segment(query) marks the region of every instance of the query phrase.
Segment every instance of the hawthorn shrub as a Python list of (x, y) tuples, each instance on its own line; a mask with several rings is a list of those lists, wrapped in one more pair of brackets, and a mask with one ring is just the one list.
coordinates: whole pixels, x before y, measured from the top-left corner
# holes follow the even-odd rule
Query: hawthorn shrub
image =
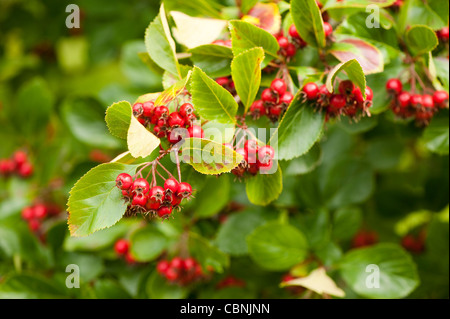
[[(101, 62), (89, 73), (86, 44), (91, 44), (92, 55), (97, 58), (99, 35), (88, 28), (100, 12), (95, 4), (80, 3), (86, 27), (40, 44), (3, 76), (10, 84), (0, 86), (2, 137), (0, 159), (0, 297), (25, 298), (63, 297), (100, 298), (448, 298), (448, 229), (449, 73), (448, 2), (441, 0), (369, 0), (213, 1), (166, 0), (147, 8), (155, 17), (144, 31), (130, 30), (134, 37), (144, 33), (144, 40), (125, 43), (119, 62), (102, 70)], [(66, 266), (75, 263), (81, 270), (80, 289), (66, 288)], [(134, 0), (131, 5), (112, 5), (111, 11), (126, 15), (144, 4)], [(8, 27), (10, 42), (3, 47), (5, 66), (14, 41), (21, 42)], [(126, 19), (113, 27), (123, 35), (131, 22)], [(28, 80), (27, 67), (44, 76)], [(66, 73), (72, 76), (68, 86), (60, 82)], [(58, 71), (46, 73), (45, 66)], [(124, 73), (128, 82), (121, 82)]]

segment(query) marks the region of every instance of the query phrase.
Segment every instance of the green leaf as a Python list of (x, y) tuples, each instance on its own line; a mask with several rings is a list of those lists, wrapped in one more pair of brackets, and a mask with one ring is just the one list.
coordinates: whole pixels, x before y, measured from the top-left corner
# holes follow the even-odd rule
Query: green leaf
[(128, 219), (123, 219), (115, 225), (109, 228), (98, 231), (90, 235), (83, 237), (66, 237), (63, 244), (64, 250), (70, 252), (74, 251), (87, 252), (97, 252), (108, 248), (112, 246), (118, 239), (123, 238), (128, 231), (136, 224), (136, 221), (126, 220)]
[(362, 212), (360, 209), (352, 207), (346, 207), (338, 209), (334, 214), (333, 219), (333, 226), (332, 235), (334, 239), (341, 240), (348, 240), (352, 238), (360, 228), (362, 223)]
[(432, 51), (438, 46), (439, 42), (435, 32), (431, 28), (427, 26), (421, 25), (416, 25), (406, 31), (405, 40), (408, 47), (411, 53), (415, 56), (422, 55)]
[(272, 136), (270, 140), (270, 145), (278, 144), (278, 160), (289, 160), (306, 154), (319, 139), (321, 135), (325, 121), (324, 113), (315, 112), (313, 107), (301, 100), (301, 92), (298, 92), (279, 124), (277, 131)]
[(236, 124), (235, 116), (236, 116), (238, 105), (233, 96), (225, 89), (208, 76), (200, 69), (195, 66), (192, 76), (191, 88), (192, 100), (196, 110), (200, 116), (206, 120), (212, 120), (222, 123)]
[(162, 4), (159, 14), (148, 27), (145, 32), (145, 45), (151, 59), (160, 67), (178, 77), (181, 79), (180, 71), (175, 49), (175, 44), (171, 36), (164, 10), (164, 6)]
[[(412, 26), (417, 25), (425, 25), (435, 30), (439, 30), (447, 25), (447, 21), (443, 21), (439, 15), (425, 2), (421, 0), (409, 0), (404, 2), (400, 9), (397, 25), (398, 30), (402, 33)], [(441, 14), (445, 14), (445, 7), (449, 8), (448, 7), (448, 2), (443, 1), (437, 5)], [(447, 18), (448, 20), (448, 14), (446, 14)], [(447, 4), (443, 3), (447, 2)]]
[(127, 140), (128, 148), (132, 156), (136, 158), (140, 157), (144, 158), (150, 155), (160, 144), (160, 139), (147, 130), (134, 116), (131, 116), (131, 120), (129, 128), (127, 134)]
[(323, 169), (320, 174), (319, 185), (324, 198), (326, 199), (326, 204), (330, 209), (363, 202), (373, 193), (375, 181), (374, 182), (374, 173), (369, 164), (359, 160), (345, 158), (337, 162), (328, 169)]
[(0, 299), (53, 299), (64, 298), (65, 296), (64, 292), (60, 290), (58, 285), (53, 281), (39, 275), (23, 274), (16, 274), (5, 278), (5, 280), (0, 287)]
[(233, 20), (235, 21), (230, 21), (229, 25), (232, 41), (232, 49), (235, 56), (236, 56), (243, 52), (256, 47), (263, 47), (266, 56), (264, 62), (265, 65), (270, 61), (278, 58), (279, 45), (275, 37), (268, 32), (247, 22)]
[(104, 121), (102, 114), (102, 107), (97, 101), (91, 98), (73, 98), (65, 101), (62, 108), (62, 114), (67, 126), (67, 127), (78, 140), (90, 146), (108, 148), (117, 148), (122, 145), (120, 141), (110, 135)]
[(179, 285), (174, 285), (169, 283), (166, 278), (162, 276), (156, 271), (154, 271), (151, 276), (147, 280), (145, 288), (149, 298), (154, 299), (182, 299), (187, 298), (188, 292), (187, 288)]
[(243, 156), (230, 149), (223, 145), (213, 141), (197, 138), (187, 138), (182, 145), (181, 152), (181, 159), (186, 163), (192, 166), (197, 171), (203, 174), (214, 175), (230, 172), (234, 168), (243, 160)]
[(214, 246), (206, 239), (195, 233), (190, 232), (188, 242), (190, 254), (202, 265), (203, 269), (205, 269), (210, 266), (218, 273), (222, 273), (225, 268), (229, 267), (229, 263), (230, 263), (228, 255), (227, 255)]
[(199, 46), (189, 50), (189, 52), (192, 54), (191, 59), (195, 65), (204, 71), (208, 76), (213, 77), (220, 77), (227, 76), (231, 74), (231, 70), (230, 66), (233, 58), (233, 53), (231, 48), (221, 45), (210, 44), (206, 45)]
[(180, 94), (184, 91), (189, 80), (191, 75), (191, 71), (189, 71), (186, 77), (185, 77), (181, 80), (177, 82), (167, 89), (160, 94), (154, 103), (155, 107), (163, 105), (166, 105), (172, 101)]
[[(340, 272), (343, 278), (355, 292), (362, 296), (370, 298), (387, 298), (392, 299), (403, 298), (409, 295), (419, 284), (419, 279), (415, 265), (410, 256), (402, 249), (398, 245), (392, 244), (380, 244), (366, 248), (353, 250), (345, 255), (340, 264)], [(379, 268), (379, 287), (374, 289), (372, 285), (376, 283), (374, 272), (377, 271), (367, 267), (371, 265)]]
[(121, 192), (116, 186), (115, 180), (120, 173), (127, 173), (133, 176), (138, 165), (127, 165), (116, 163), (106, 163), (98, 166), (92, 169), (81, 178), (79, 179), (70, 192), (70, 196), (68, 202), (68, 209), (69, 217), (68, 219), (69, 229), (72, 236), (86, 236), (94, 232), (111, 226), (117, 223), (122, 217), (126, 210), (127, 206), (124, 201)]
[(248, 253), (248, 248), (246, 238), (255, 228), (264, 224), (267, 220), (261, 213), (260, 211), (247, 211), (236, 214), (229, 216), (223, 225), (219, 228), (215, 242), (219, 249), (234, 256), (244, 255)]
[(202, 189), (205, 190), (199, 192), (196, 198), (194, 207), (195, 211), (194, 216), (200, 218), (207, 218), (215, 215), (221, 211), (228, 203), (230, 196), (231, 185), (229, 175), (224, 175), (219, 178), (212, 176), (208, 178), (205, 185)]
[(426, 145), (429, 150), (435, 153), (442, 155), (449, 155), (449, 121), (448, 117), (444, 118), (434, 119), (424, 132), (423, 138)]
[(282, 172), (280, 167), (278, 165), (276, 172), (268, 174), (263, 174), (259, 173), (255, 176), (249, 177), (246, 181), (246, 190), (247, 196), (249, 200), (252, 204), (265, 206), (275, 200), (279, 197), (281, 193), (283, 188), (282, 177)]
[(370, 74), (382, 72), (384, 68), (383, 56), (379, 49), (373, 45), (363, 40), (357, 39), (348, 38), (334, 43), (333, 44), (328, 52), (336, 57), (339, 61), (344, 62), (354, 59), (358, 61), (363, 70), (364, 74)]
[(340, 72), (345, 71), (348, 77), (353, 83), (355, 86), (359, 87), (365, 99), (366, 79), (363, 70), (361, 66), (355, 58), (346, 62), (343, 62), (334, 67), (329, 73), (327, 78), (326, 85), (329, 92), (334, 93), (334, 87), (335, 79)]
[(242, 52), (234, 58), (231, 64), (232, 76), (236, 90), (245, 108), (245, 114), (254, 101), (259, 90), (261, 82), (261, 64), (264, 59), (264, 52), (262, 48), (255, 48)]
[(47, 84), (42, 78), (36, 78), (24, 84), (19, 90), (17, 94), (16, 106), (11, 116), (17, 127), (22, 133), (35, 135), (37, 132), (41, 132), (45, 127), (49, 120), (51, 111), (53, 107), (54, 97)]
[(323, 9), (324, 11), (329, 9), (350, 8), (367, 8), (367, 6), (372, 5), (376, 5), (381, 8), (390, 6), (397, 0), (347, 0), (343, 1), (327, 1), (327, 2)]
[(126, 101), (123, 101), (112, 104), (106, 111), (106, 115), (105, 119), (109, 130), (112, 135), (122, 139), (127, 139), (127, 135), (131, 120), (132, 114), (132, 109), (130, 103)]
[(266, 269), (274, 271), (284, 271), (303, 261), (307, 256), (308, 252), (308, 248), (306, 239), (302, 233), (294, 227), (286, 224), (281, 224), (277, 222), (270, 222), (255, 229), (247, 238), (248, 249), (251, 257), (257, 264)]
[(130, 251), (133, 257), (138, 261), (143, 262), (147, 262), (151, 261), (155, 259), (167, 248), (168, 244), (168, 240), (165, 235), (152, 225), (149, 225), (136, 231), (131, 235), (130, 240), (131, 247)]
[(322, 157), (322, 152), (319, 144), (315, 144), (308, 153), (305, 154), (288, 162), (288, 164), (284, 172), (286, 176), (293, 176), (306, 174), (312, 171), (320, 164)]
[(302, 39), (312, 46), (318, 48), (324, 48), (326, 44), (326, 41), (323, 23), (322, 15), (320, 10), (315, 0), (291, 0), (291, 12), (294, 23)]

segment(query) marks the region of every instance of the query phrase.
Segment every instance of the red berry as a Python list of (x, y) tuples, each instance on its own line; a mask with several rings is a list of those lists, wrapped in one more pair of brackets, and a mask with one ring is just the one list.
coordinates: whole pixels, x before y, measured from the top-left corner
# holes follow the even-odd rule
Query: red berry
[(275, 151), (272, 146), (266, 145), (262, 147), (260, 147), (258, 153), (258, 157), (259, 161), (263, 164), (267, 163), (272, 159), (273, 159), (275, 155)]
[(256, 175), (259, 171), (260, 168), (259, 165), (258, 161), (253, 162), (249, 163), (248, 170), (249, 173), (253, 175)]
[(138, 206), (145, 207), (147, 203), (148, 197), (144, 194), (137, 194), (133, 197), (131, 205), (134, 206)]
[(146, 194), (148, 193), (150, 188), (147, 180), (143, 178), (137, 178), (133, 183), (131, 187), (131, 191), (137, 194)]
[(192, 194), (192, 188), (190, 184), (185, 182), (181, 182), (183, 183), (179, 183), (177, 191), (177, 196), (181, 197), (182, 198), (189, 198)]
[(168, 123), (171, 128), (183, 127), (185, 125), (185, 121), (184, 117), (181, 114), (177, 112), (174, 112), (170, 114), (168, 119)]
[(221, 78), (217, 78), (216, 81), (217, 83), (223, 87), (227, 86), (229, 82), (230, 81), (228, 77), (219, 77)]
[(289, 43), (287, 47), (284, 49), (285, 53), (286, 58), (287, 57), (291, 57), (295, 56), (295, 55), (297, 51), (297, 49), (294, 44), (290, 43)]
[(194, 269), (197, 263), (196, 262), (193, 258), (192, 259), (191, 257), (184, 260), (183, 265), (184, 270), (189, 271)]
[(281, 79), (274, 79), (271, 84), (271, 87), (270, 87), (273, 91), (277, 92), (279, 96), (281, 96), (286, 92), (287, 88), (286, 82)]
[(39, 230), (41, 226), (41, 222), (39, 220), (35, 219), (32, 219), (28, 221), (28, 225), (30, 230), (34, 232), (35, 231)]
[(165, 192), (164, 188), (160, 186), (155, 186), (150, 189), (148, 196), (149, 200), (156, 201), (161, 203), (162, 202), (164, 198)]
[(445, 42), (447, 42), (449, 39), (449, 27), (447, 26), (438, 31), (438, 35), (439, 39)]
[(269, 113), (271, 117), (277, 119), (281, 114), (283, 110), (282, 106), (280, 105), (269, 106)]
[(167, 132), (167, 138), (170, 144), (175, 144), (181, 141), (182, 140), (184, 135), (181, 133), (183, 133), (185, 129), (176, 128), (173, 130), (171, 130)]
[(129, 242), (125, 239), (120, 239), (118, 240), (117, 240), (114, 246), (114, 248), (115, 252), (119, 255), (123, 255), (127, 253), (129, 250)]
[(130, 197), (130, 194), (128, 190), (122, 190), (122, 195), (125, 197)]
[(13, 161), (9, 159), (5, 159), (1, 160), (0, 158), (0, 174), (7, 175), (11, 174), (14, 170), (15, 169), (15, 165)]
[(182, 198), (178, 196), (174, 193), (172, 194), (166, 195), (166, 201), (173, 207), (175, 207), (181, 204), (182, 200)]
[(333, 32), (333, 28), (331, 24), (327, 22), (324, 22), (324, 29), (325, 35), (326, 37), (330, 36)]
[(155, 126), (153, 129), (154, 132), (157, 137), (162, 138), (166, 137), (167, 133), (167, 130), (164, 128), (159, 126)]
[(341, 94), (346, 96), (351, 94), (354, 91), (355, 87), (352, 81), (348, 80), (346, 80), (341, 82), (340, 81), (339, 87), (339, 91)]
[(158, 210), (161, 206), (162, 205), (159, 201), (148, 198), (147, 202), (145, 206), (145, 207), (147, 211), (154, 211)]
[(136, 263), (136, 260), (131, 253), (132, 252), (127, 252), (125, 255), (125, 260), (128, 264), (132, 264)]
[(366, 100), (368, 101), (372, 101), (374, 96), (373, 91), (369, 86), (366, 86), (365, 92), (366, 96)]
[(262, 91), (261, 98), (263, 102), (272, 104), (277, 102), (277, 98), (273, 92), (270, 88), (268, 88)]
[(169, 178), (165, 181), (164, 186), (165, 192), (169, 192), (173, 194), (177, 192), (178, 186), (179, 185), (178, 181), (174, 178)]
[(289, 42), (288, 38), (282, 36), (278, 38), (278, 43), (281, 49), (286, 49), (288, 47), (289, 43)]
[(145, 117), (150, 118), (153, 116), (154, 108), (155, 110), (154, 102), (149, 101), (142, 104), (143, 111), (143, 114), (141, 114)]
[(280, 103), (284, 104), (285, 105), (290, 105), (294, 97), (292, 93), (288, 91), (286, 91), (280, 98)]
[(397, 95), (401, 93), (403, 89), (403, 86), (400, 80), (395, 78), (394, 79), (390, 79), (386, 84), (386, 90), (390, 93)]
[(170, 281), (175, 281), (178, 277), (178, 272), (174, 269), (170, 268), (166, 271), (165, 275), (166, 279)]
[(204, 138), (204, 133), (203, 129), (199, 126), (197, 125), (193, 125), (188, 128), (188, 133), (191, 138)]
[(46, 217), (48, 213), (47, 207), (43, 204), (36, 204), (33, 208), (34, 213), (34, 217), (40, 219), (42, 219)]
[(435, 91), (433, 95), (433, 99), (435, 104), (440, 108), (445, 108), (448, 106), (449, 98), (449, 94), (445, 91)]
[(330, 107), (332, 111), (338, 111), (346, 106), (347, 102), (345, 96), (336, 94), (337, 95), (332, 95), (331, 99), (330, 100)]
[(174, 257), (170, 263), (170, 266), (171, 268), (179, 270), (183, 268), (183, 264), (184, 264), (183, 260), (179, 257)]
[(244, 148), (247, 154), (247, 162), (250, 163), (256, 163), (258, 150), (258, 142), (255, 140), (247, 140), (244, 145)]
[(31, 207), (26, 207), (22, 210), (21, 214), (22, 218), (26, 220), (30, 220), (34, 218), (35, 218), (34, 213), (34, 209)]
[(159, 106), (154, 109), (154, 115), (157, 119), (166, 118), (169, 116), (169, 109), (165, 106)]
[(266, 114), (266, 110), (264, 104), (262, 100), (258, 100), (254, 102), (250, 108), (250, 111), (253, 116), (257, 118)]
[(411, 96), (410, 102), (413, 107), (422, 107), (423, 103), (423, 99), (421, 95), (416, 94)]
[[(330, 98), (332, 94), (328, 90), (325, 84), (319, 87), (318, 96), (318, 97), (322, 99), (326, 98)], [(362, 94), (361, 95), (362, 97)]]
[(306, 95), (306, 97), (308, 100), (312, 100), (316, 99), (319, 91), (319, 88), (317, 84), (312, 82), (305, 84), (302, 90)]
[(135, 103), (132, 108), (132, 110), (133, 114), (136, 118), (141, 116), (143, 113), (144, 112), (143, 105), (142, 103)]
[(237, 148), (235, 152), (243, 156), (243, 160), (247, 163), (248, 163), (248, 156), (247, 151), (243, 148)]
[(157, 211), (157, 215), (162, 218), (168, 218), (172, 212), (172, 207), (162, 206)]
[(434, 108), (435, 105), (434, 104), (433, 96), (429, 95), (423, 95), (422, 98), (423, 107), (430, 109)]
[(116, 179), (116, 185), (119, 189), (123, 190), (127, 190), (132, 186), (133, 182), (132, 176), (126, 173), (120, 173)]
[(166, 273), (170, 266), (169, 262), (165, 260), (158, 262), (156, 269), (157, 269), (158, 273), (161, 273), (159, 274), (164, 275)]
[(354, 88), (352, 93), (355, 99), (358, 103), (362, 103), (364, 102), (364, 98), (362, 94), (361, 89), (358, 87), (356, 87)]
[(411, 96), (408, 92), (402, 92), (397, 96), (397, 100), (401, 108), (406, 108), (410, 106)]
[(300, 37), (300, 36), (297, 29), (296, 28), (294, 24), (292, 24), (289, 29), (289, 35), (293, 38), (299, 39)]
[(21, 177), (26, 178), (32, 175), (34, 170), (33, 166), (30, 163), (26, 162), (27, 163), (23, 163), (19, 168), (18, 173)]
[(185, 117), (189, 114), (192, 114), (194, 112), (194, 108), (193, 108), (192, 104), (188, 103), (184, 103), (180, 108), (179, 113), (184, 117)]
[(26, 163), (28, 159), (27, 160), (27, 155), (25, 152), (21, 151), (16, 151), (13, 155), (13, 160), (15, 163), (17, 168), (18, 167), (19, 167)]

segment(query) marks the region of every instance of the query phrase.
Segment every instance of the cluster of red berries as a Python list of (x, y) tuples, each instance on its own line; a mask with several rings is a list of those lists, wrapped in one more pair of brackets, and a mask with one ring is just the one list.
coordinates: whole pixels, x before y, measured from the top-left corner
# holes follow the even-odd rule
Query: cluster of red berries
[(11, 158), (0, 159), (0, 176), (4, 176), (6, 177), (12, 175), (14, 173), (23, 178), (27, 178), (31, 176), (34, 170), (33, 165), (29, 162), (27, 154), (23, 151), (18, 150), (14, 153)]
[(378, 234), (374, 231), (364, 230), (360, 230), (353, 238), (352, 242), (352, 246), (353, 248), (357, 248), (371, 246), (377, 243), (378, 241)]
[(181, 285), (187, 285), (199, 280), (203, 279), (205, 275), (200, 264), (193, 258), (191, 257), (184, 259), (180, 257), (174, 257), (171, 261), (165, 260), (159, 261), (156, 268), (159, 274), (167, 279), (169, 282), (174, 283)]
[(316, 83), (310, 82), (305, 84), (302, 89), (302, 93), (305, 100), (315, 103), (316, 108), (321, 111), (325, 111), (327, 115), (327, 119), (330, 117), (339, 117), (343, 115), (347, 116), (353, 119), (358, 119), (365, 115), (370, 115), (369, 109), (372, 105), (373, 96), (373, 92), (371, 88), (367, 86), (365, 92), (366, 96), (365, 100), (360, 88), (356, 86), (350, 80), (340, 81), (339, 88), (339, 93), (334, 94), (330, 93), (325, 84), (319, 87)]
[[(190, 137), (203, 138), (204, 134), (203, 129), (199, 126), (194, 124), (197, 119), (194, 113), (194, 108), (192, 104), (188, 103), (184, 103), (175, 111), (170, 113), (169, 108), (163, 105), (155, 107), (154, 102), (150, 101), (142, 103), (135, 103), (133, 106), (133, 114), (138, 120), (142, 124), (152, 130), (157, 137), (162, 138), (166, 137), (171, 144), (175, 144), (181, 141), (183, 137)], [(190, 136), (183, 136), (183, 132), (177, 130), (178, 129), (187, 128), (187, 134)]]
[(246, 286), (246, 282), (242, 280), (230, 275), (224, 278), (216, 284), (216, 289), (222, 289), (232, 287), (237, 287), (242, 288)]
[(389, 80), (386, 84), (386, 89), (389, 94), (391, 94), (393, 98), (391, 104), (391, 108), (395, 115), (404, 119), (411, 118), (415, 118), (418, 124), (427, 125), (436, 113), (441, 109), (448, 108), (449, 94), (444, 91), (435, 91), (433, 95), (425, 94), (423, 95), (411, 93), (403, 90), (402, 82), (398, 79), (394, 78)]
[(28, 222), (29, 229), (34, 232), (38, 232), (41, 230), (42, 222), (49, 217), (58, 215), (61, 212), (60, 207), (54, 204), (37, 203), (26, 207), (22, 209), (21, 215), (24, 220)]
[(284, 80), (277, 78), (272, 81), (270, 88), (263, 90), (261, 95), (261, 99), (254, 102), (250, 108), (250, 113), (254, 119), (258, 119), (262, 116), (266, 116), (274, 122), (278, 121), (282, 114), (283, 114), (294, 98), (292, 93), (287, 90), (287, 86)]
[[(259, 147), (257, 140), (247, 140), (245, 143), (243, 148), (237, 148), (235, 151), (243, 156), (243, 161), (235, 168), (230, 172), (240, 178), (244, 176), (246, 172), (254, 176), (259, 173), (257, 172), (263, 173), (267, 172), (271, 170), (273, 166), (273, 161), (275, 154), (273, 147), (266, 145)], [(234, 149), (232, 144), (225, 143), (224, 145), (229, 148)]]
[(118, 256), (123, 257), (128, 264), (133, 264), (137, 261), (135, 259), (130, 252), (130, 242), (127, 240), (122, 238), (122, 239), (117, 240), (114, 245), (114, 250)]
[(179, 183), (175, 178), (169, 178), (165, 180), (164, 187), (158, 186), (154, 186), (150, 188), (149, 182), (143, 178), (138, 178), (134, 180), (128, 173), (120, 173), (116, 180), (116, 186), (121, 190), (124, 197), (130, 204), (127, 213), (132, 214), (139, 213), (156, 215), (166, 220), (171, 215), (174, 208), (179, 208), (183, 199), (189, 199), (192, 195), (192, 188), (190, 184), (185, 182)]
[(233, 81), (231, 76), (227, 77), (220, 77), (215, 80), (217, 83), (228, 91), (233, 95), (236, 95), (236, 93), (234, 81)]
[(404, 248), (408, 251), (416, 254), (420, 254), (424, 252), (425, 248), (425, 236), (426, 238), (425, 232), (420, 232), (418, 236), (415, 236), (411, 234), (408, 234), (403, 237), (401, 243)]

